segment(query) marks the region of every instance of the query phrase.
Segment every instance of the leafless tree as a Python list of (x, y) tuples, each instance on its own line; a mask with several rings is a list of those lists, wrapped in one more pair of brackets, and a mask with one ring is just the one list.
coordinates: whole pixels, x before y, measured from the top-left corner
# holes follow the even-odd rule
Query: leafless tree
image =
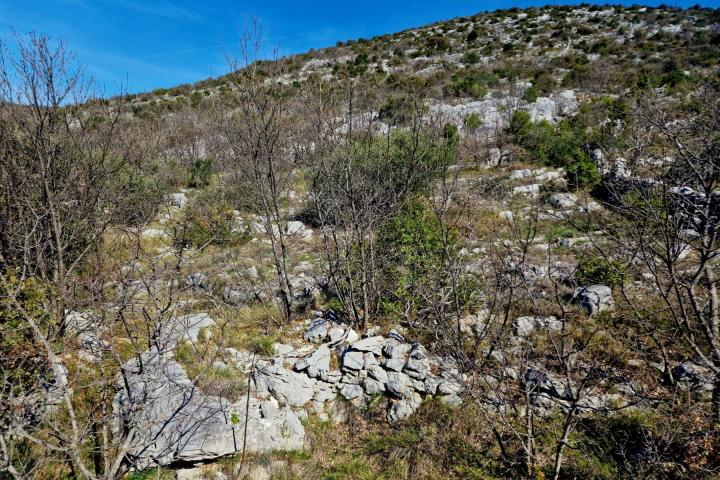
[(93, 99), (92, 84), (74, 62), (64, 43), (31, 34), (25, 39), (18, 37), (17, 53), (13, 53), (4, 45), (0, 59), (0, 83), (3, 157), (0, 166), (2, 219), (0, 223), (0, 258), (6, 267), (19, 268), (21, 276), (37, 275), (50, 282), (57, 288), (55, 312), (59, 315), (57, 327), (62, 332), (62, 313), (68, 306), (70, 280), (88, 253), (95, 247), (113, 219), (113, 213), (123, 186), (116, 181), (124, 163), (116, 155), (118, 111), (113, 111), (105, 102)]
[(232, 86), (238, 98), (238, 105), (224, 129), (232, 154), (232, 173), (241, 185), (246, 187), (252, 209), (260, 216), (262, 225), (271, 244), (281, 310), (286, 320), (291, 318), (293, 304), (293, 287), (290, 277), (290, 259), (286, 235), (288, 215), (282, 201), (292, 187), (292, 181), (296, 172), (292, 146), (292, 131), (288, 116), (288, 86), (284, 83), (282, 62), (262, 61), (263, 47), (259, 23), (255, 20), (252, 27), (244, 32), (240, 44), (240, 59), (229, 61), (232, 72)]
[[(701, 367), (709, 369), (714, 387), (712, 397), (712, 411), (715, 422), (720, 421), (720, 328), (717, 263), (718, 251), (718, 179), (720, 151), (720, 105), (717, 85), (707, 83), (693, 95), (694, 112), (680, 112), (671, 99), (646, 95), (640, 100), (629, 99), (631, 105), (626, 122), (625, 141), (609, 153), (623, 158), (611, 166), (607, 183), (611, 208), (617, 216), (607, 222), (601, 232), (609, 241), (604, 249), (599, 249), (604, 258), (625, 264), (631, 273), (645, 279), (651, 290), (627, 286), (621, 293), (665, 366), (665, 380), (672, 385), (675, 381), (671, 366), (673, 351), (677, 354), (679, 344), (690, 351)], [(660, 302), (650, 303), (648, 298), (656, 298)]]

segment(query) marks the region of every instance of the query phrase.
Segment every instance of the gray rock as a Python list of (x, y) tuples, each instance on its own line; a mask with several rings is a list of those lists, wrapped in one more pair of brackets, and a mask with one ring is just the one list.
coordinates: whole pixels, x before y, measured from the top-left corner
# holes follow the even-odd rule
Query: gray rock
[(332, 345), (338, 343), (344, 339), (345, 333), (345, 329), (341, 327), (334, 327), (329, 329), (328, 333), (329, 341)]
[(373, 366), (378, 365), (379, 365), (379, 363), (377, 359), (373, 353), (367, 352), (364, 355), (364, 369), (366, 370)]
[(382, 361), (382, 365), (388, 370), (398, 372), (402, 371), (405, 364), (405, 360), (401, 358), (389, 358), (391, 359), (386, 359)]
[(201, 329), (210, 327), (215, 325), (215, 320), (206, 313), (200, 313), (184, 315), (170, 318), (168, 322), (162, 326), (159, 339), (158, 344), (168, 349), (181, 339), (189, 340), (196, 343)]
[(429, 370), (429, 363), (425, 349), (420, 345), (415, 345), (409, 354), (403, 372), (414, 379), (423, 380), (426, 378)]
[(532, 176), (532, 171), (529, 169), (522, 169), (518, 170), (514, 170), (511, 172), (510, 179), (512, 180), (519, 179), (528, 178)]
[(358, 333), (353, 329), (348, 329), (345, 336), (345, 343), (350, 344), (352, 344), (357, 341), (360, 337)]
[(289, 282), (293, 293), (293, 300), (299, 310), (303, 310), (309, 306), (313, 306), (321, 293), (321, 291), (314, 279), (307, 277), (303, 272), (295, 277), (291, 277)]
[(363, 371), (357, 371), (347, 370), (341, 380), (341, 384), (361, 385), (363, 381), (367, 376), (367, 372)]
[(316, 382), (315, 388), (315, 392), (313, 397), (313, 401), (321, 403), (334, 400), (337, 395), (337, 390), (336, 385), (320, 381), (321, 382)]
[(554, 316), (546, 317), (539, 317), (526, 316), (522, 317), (518, 317), (513, 323), (513, 334), (520, 337), (527, 337), (539, 330), (553, 332), (558, 332), (562, 330), (563, 323)]
[(382, 367), (378, 366), (373, 366), (368, 369), (368, 376), (382, 383), (387, 382), (389, 378), (387, 373)]
[(288, 221), (285, 227), (285, 233), (290, 236), (296, 235), (303, 237), (307, 235), (308, 233), (313, 234), (307, 228), (303, 222), (297, 221)]
[(325, 382), (329, 383), (334, 384), (338, 383), (342, 378), (342, 373), (338, 370), (332, 370), (328, 372), (320, 374), (320, 379)]
[(304, 339), (309, 342), (318, 343), (324, 342), (327, 338), (329, 329), (331, 325), (330, 321), (324, 318), (317, 318), (312, 321), (308, 327), (304, 335)]
[(587, 310), (591, 316), (604, 311), (612, 311), (614, 308), (614, 300), (612, 296), (612, 292), (610, 287), (603, 285), (594, 285), (576, 288), (572, 296), (573, 303), (577, 303)]
[(365, 361), (363, 352), (351, 350), (346, 350), (342, 357), (342, 370), (362, 370), (364, 367)]
[(179, 364), (153, 347), (138, 358), (134, 358), (123, 366), (123, 381), (118, 382), (118, 392), (114, 400), (113, 409), (117, 419), (117, 428), (132, 432), (128, 455), (138, 458), (136, 468), (141, 469), (156, 465), (164, 466), (211, 460), (226, 455), (232, 455), (243, 449), (242, 432), (247, 421), (248, 440), (247, 451), (251, 453), (266, 453), (278, 450), (293, 450), (302, 448), (305, 434), (302, 424), (292, 410), (262, 407), (263, 403), (251, 396), (249, 414), (245, 416), (245, 400), (233, 406), (224, 398), (200, 394)]
[(304, 405), (312, 399), (314, 395), (314, 381), (303, 374), (288, 370), (277, 365), (268, 365), (259, 369), (256, 375), (256, 379), (261, 379), (267, 387), (268, 391), (270, 392), (282, 403), (297, 407)]
[(102, 339), (103, 332), (99, 318), (92, 312), (79, 312), (71, 311), (65, 315), (65, 323), (67, 330), (67, 334), (77, 339), (81, 347), (80, 356), (84, 359), (93, 363), (100, 361), (108, 343)]
[(382, 394), (385, 390), (385, 384), (379, 381), (372, 378), (366, 378), (363, 383), (364, 390), (366, 394), (371, 395), (375, 395)]
[(439, 397), (440, 401), (445, 404), (450, 406), (457, 407), (461, 406), (462, 402), (462, 398), (459, 396), (455, 394), (451, 394), (447, 395), (444, 395)]
[(273, 348), (275, 355), (280, 356), (289, 356), (296, 349), (291, 345), (279, 343), (273, 343)]
[(437, 392), (444, 395), (454, 395), (459, 394), (462, 390), (462, 385), (455, 380), (448, 380), (446, 379), (439, 384), (437, 388)]
[(359, 351), (366, 352), (370, 352), (378, 356), (382, 356), (382, 350), (386, 342), (385, 337), (381, 336), (374, 336), (366, 338), (357, 341), (352, 344), (352, 348)]
[(176, 192), (168, 195), (168, 203), (172, 206), (183, 208), (186, 206), (188, 200), (186, 194), (183, 192)]
[(391, 358), (403, 358), (409, 353), (412, 348), (412, 345), (408, 343), (403, 343), (394, 339), (390, 339), (387, 343), (383, 349), (383, 353), (386, 357)]
[(551, 196), (549, 200), (550, 204), (558, 208), (564, 208), (562, 209), (572, 208), (576, 206), (578, 202), (577, 196), (571, 193), (558, 193)]
[(712, 391), (714, 386), (712, 374), (708, 368), (689, 361), (678, 364), (673, 368), (672, 373), (673, 377), (681, 388), (688, 390), (701, 390)]
[(352, 400), (356, 398), (361, 397), (364, 393), (363, 388), (359, 385), (344, 385), (340, 391), (340, 394), (347, 400)]
[(441, 382), (438, 378), (430, 376), (425, 379), (424, 386), (424, 390), (426, 394), (432, 395), (436, 395), (439, 386)]
[(524, 195), (529, 197), (534, 198), (538, 196), (542, 185), (538, 184), (532, 184), (526, 185), (521, 186), (513, 187), (512, 194), (517, 194)]
[(393, 395), (400, 398), (410, 398), (414, 390), (414, 385), (411, 378), (403, 373), (395, 372), (388, 372), (388, 380), (386, 383), (387, 391)]
[(247, 293), (238, 287), (230, 286), (223, 289), (222, 298), (226, 303), (236, 306), (238, 306), (250, 303), (255, 299), (254, 295)]
[(299, 371), (307, 370), (309, 376), (314, 378), (321, 377), (323, 373), (327, 374), (330, 369), (330, 359), (331, 355), (330, 350), (327, 344), (322, 344), (315, 352), (299, 361), (295, 364), (294, 368)]
[(388, 418), (391, 423), (395, 423), (406, 419), (412, 415), (422, 403), (422, 397), (414, 391), (408, 398), (394, 401), (392, 404), (388, 413)]
[(196, 272), (191, 274), (187, 276), (185, 281), (186, 285), (192, 288), (197, 289), (201, 289), (205, 290), (208, 288), (209, 284), (208, 278), (206, 274), (200, 272)]

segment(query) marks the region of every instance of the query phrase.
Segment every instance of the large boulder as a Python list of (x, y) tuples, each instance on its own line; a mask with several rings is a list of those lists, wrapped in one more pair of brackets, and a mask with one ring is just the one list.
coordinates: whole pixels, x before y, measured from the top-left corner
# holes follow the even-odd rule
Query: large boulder
[(226, 455), (231, 455), (243, 450), (243, 435), (247, 421), (247, 453), (267, 453), (278, 450), (294, 450), (302, 448), (304, 441), (304, 429), (298, 417), (289, 408), (279, 409), (276, 402), (250, 398), (249, 415), (245, 415), (246, 403), (243, 399), (235, 406), (222, 397), (205, 395), (198, 390), (178, 363), (154, 348), (129, 361), (123, 366), (113, 406), (117, 421), (116, 432), (128, 432), (129, 446), (127, 455), (135, 462), (138, 469), (159, 465), (163, 466), (211, 460)]
[(614, 300), (612, 296), (611, 288), (605, 285), (590, 285), (576, 288), (572, 296), (572, 301), (578, 304), (587, 310), (591, 316), (604, 311), (610, 311), (614, 309)]
[(578, 199), (576, 195), (572, 193), (558, 193), (551, 196), (549, 200), (550, 204), (558, 208), (564, 209), (571, 208), (575, 207), (578, 203)]

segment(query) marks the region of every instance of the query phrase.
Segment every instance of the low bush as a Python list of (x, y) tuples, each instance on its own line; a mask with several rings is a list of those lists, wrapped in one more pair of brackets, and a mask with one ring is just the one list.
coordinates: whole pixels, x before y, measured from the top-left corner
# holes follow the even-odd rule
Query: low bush
[(627, 274), (626, 270), (623, 265), (617, 262), (603, 258), (593, 258), (582, 261), (578, 266), (575, 275), (577, 282), (582, 285), (601, 284), (612, 286), (618, 286), (622, 284)]
[(195, 188), (205, 187), (209, 185), (212, 172), (212, 160), (208, 158), (204, 158), (202, 159), (197, 159), (192, 162), (190, 172), (190, 177), (188, 181), (188, 187)]
[(588, 153), (589, 146), (583, 133), (576, 132), (570, 122), (564, 121), (556, 126), (546, 121), (532, 122), (528, 113), (517, 109), (511, 118), (510, 130), (515, 136), (519, 144), (523, 146), (531, 157), (536, 161), (545, 165), (565, 168), (569, 184), (576, 188), (593, 186), (600, 182), (600, 174), (596, 166), (590, 159)]
[(177, 240), (178, 244), (200, 248), (208, 245), (231, 246), (240, 244), (247, 240), (247, 232), (238, 229), (237, 222), (235, 215), (220, 193), (215, 192), (204, 195), (200, 195), (186, 210), (182, 225)]

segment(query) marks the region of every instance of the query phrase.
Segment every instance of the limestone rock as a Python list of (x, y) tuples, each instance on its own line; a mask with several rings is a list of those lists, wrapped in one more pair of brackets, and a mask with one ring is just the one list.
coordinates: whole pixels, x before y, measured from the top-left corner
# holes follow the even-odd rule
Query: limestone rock
[(409, 376), (399, 372), (388, 372), (388, 380), (386, 383), (387, 391), (399, 398), (410, 398), (414, 390), (414, 385), (411, 378)]
[(184, 208), (188, 201), (186, 194), (183, 192), (176, 192), (170, 194), (167, 199), (169, 204), (176, 207), (180, 208)]
[(308, 327), (304, 335), (304, 339), (309, 342), (318, 343), (324, 342), (327, 338), (331, 322), (327, 319), (323, 318), (317, 318), (312, 321)]
[(382, 367), (378, 366), (373, 366), (368, 369), (368, 376), (382, 383), (386, 383), (389, 379), (388, 374)]
[(340, 391), (341, 395), (347, 400), (352, 400), (356, 398), (360, 397), (365, 393), (362, 387), (358, 385), (344, 385)]
[(422, 403), (422, 397), (417, 393), (413, 392), (408, 398), (397, 400), (393, 402), (388, 413), (388, 419), (392, 424), (405, 419), (412, 415)]
[(210, 460), (241, 451), (244, 426), (247, 421), (248, 438), (247, 451), (251, 453), (263, 453), (279, 450), (293, 450), (302, 448), (304, 441), (304, 429), (298, 417), (289, 409), (267, 408), (261, 409), (262, 402), (250, 397), (249, 417), (245, 417), (245, 401), (233, 406), (224, 398), (204, 395), (195, 387), (179, 364), (153, 347), (138, 358), (133, 358), (123, 366), (123, 381), (118, 381), (118, 392), (112, 405), (117, 419), (117, 427), (135, 432), (129, 447), (129, 454), (138, 457), (137, 468), (141, 469), (156, 465), (184, 464)]
[(516, 336), (523, 337), (529, 336), (537, 330), (542, 330), (552, 332), (558, 332), (562, 330), (563, 323), (554, 316), (546, 317), (540, 317), (525, 316), (519, 317), (513, 322), (513, 332)]
[(364, 368), (365, 361), (363, 352), (351, 350), (347, 350), (342, 357), (342, 366), (343, 370), (360, 370)]
[(282, 403), (298, 407), (304, 405), (312, 399), (314, 395), (314, 381), (304, 374), (289, 370), (277, 365), (268, 365), (259, 369), (255, 376), (266, 385), (268, 390)]
[(604, 311), (610, 311), (614, 309), (614, 300), (612, 296), (612, 292), (610, 287), (603, 285), (594, 285), (576, 288), (572, 296), (572, 301), (579, 304), (588, 311), (591, 316)]
[(384, 383), (369, 377), (364, 380), (363, 385), (365, 393), (369, 395), (377, 395), (383, 393), (385, 390), (385, 385)]
[(578, 203), (578, 199), (576, 195), (571, 193), (558, 193), (551, 196), (549, 200), (550, 204), (558, 208), (566, 209), (575, 207)]
[(307, 370), (307, 374), (311, 377), (315, 378), (319, 377), (324, 373), (330, 372), (330, 359), (331, 355), (330, 350), (327, 344), (323, 344), (310, 355), (297, 362), (294, 367), (298, 371)]
[(397, 372), (403, 371), (402, 370), (405, 365), (405, 360), (402, 358), (391, 358), (382, 360), (382, 365), (385, 369)]
[(386, 342), (385, 337), (381, 336), (373, 336), (356, 341), (352, 344), (352, 348), (359, 351), (366, 352), (370, 352), (378, 356), (382, 356), (382, 350)]

